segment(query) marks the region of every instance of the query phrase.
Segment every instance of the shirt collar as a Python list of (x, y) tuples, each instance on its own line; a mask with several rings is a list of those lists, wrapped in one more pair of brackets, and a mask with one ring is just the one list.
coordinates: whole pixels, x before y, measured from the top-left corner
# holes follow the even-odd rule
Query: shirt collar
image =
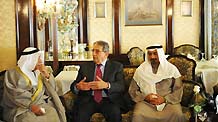
[(106, 59), (101, 63), (101, 64), (104, 68), (108, 59)]

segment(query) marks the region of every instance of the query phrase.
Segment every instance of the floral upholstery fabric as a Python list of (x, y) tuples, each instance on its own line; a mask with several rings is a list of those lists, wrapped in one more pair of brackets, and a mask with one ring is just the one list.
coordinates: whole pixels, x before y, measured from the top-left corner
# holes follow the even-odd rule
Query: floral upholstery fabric
[(133, 67), (129, 68), (125, 68), (123, 69), (125, 84), (126, 92), (128, 92), (128, 90), (129, 86), (134, 74), (136, 69), (138, 68), (136, 67)]
[(201, 50), (197, 47), (193, 45), (189, 44), (185, 44), (178, 46), (174, 48), (174, 55), (183, 55), (188, 56), (188, 54), (192, 55), (192, 57), (193, 57), (197, 60), (199, 60), (199, 55), (201, 52)]
[(129, 59), (130, 65), (134, 65), (137, 66), (141, 64), (143, 61), (144, 63), (144, 54), (143, 50), (142, 50), (138, 47), (134, 47), (130, 49), (127, 53), (127, 55)]
[(180, 72), (182, 76), (181, 77), (182, 80), (195, 80), (195, 72), (196, 62), (194, 60), (190, 59), (185, 56), (181, 55), (176, 55), (174, 56), (170, 56), (167, 58), (169, 62), (173, 64), (177, 67)]

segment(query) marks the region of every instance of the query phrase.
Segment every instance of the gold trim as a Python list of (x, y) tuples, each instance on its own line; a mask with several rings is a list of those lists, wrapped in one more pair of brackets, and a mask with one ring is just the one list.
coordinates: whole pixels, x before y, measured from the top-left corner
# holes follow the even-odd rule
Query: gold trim
[[(34, 101), (39, 94), (42, 90), (43, 88), (43, 84), (41, 75), (39, 75), (38, 79), (38, 83), (36, 91), (34, 92), (31, 98), (31, 101)], [(27, 83), (27, 85), (32, 86), (32, 84), (29, 78), (23, 73), (19, 67), (16, 67), (16, 70), (23, 76)]]
[(26, 81), (28, 86), (32, 86), (32, 84), (29, 78), (21, 71), (20, 67), (16, 67), (16, 70), (23, 76)]
[(35, 91), (31, 99), (33, 102), (42, 90), (43, 88), (43, 84), (41, 75), (39, 75), (38, 80), (37, 90)]

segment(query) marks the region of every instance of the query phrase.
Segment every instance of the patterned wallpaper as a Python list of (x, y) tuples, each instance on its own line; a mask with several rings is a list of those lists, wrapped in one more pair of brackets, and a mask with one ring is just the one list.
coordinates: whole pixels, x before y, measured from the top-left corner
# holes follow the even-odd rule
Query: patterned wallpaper
[(125, 53), (128, 52), (131, 47), (140, 47), (143, 51), (148, 45), (155, 44), (162, 44), (164, 48), (165, 46), (165, 32), (166, 34), (165, 29), (166, 26), (165, 21), (165, 16), (163, 16), (165, 12), (165, 0), (162, 0), (162, 25), (156, 25), (138, 26), (125, 26), (125, 5), (124, 0), (121, 0), (121, 38), (121, 45), (122, 45), (121, 49), (121, 53)]
[[(124, 19), (124, 1), (126, 0), (121, 0), (121, 36), (121, 53), (127, 53), (131, 47), (137, 46), (144, 50), (149, 44), (155, 43), (162, 44), (165, 48), (166, 38), (166, 28), (165, 13), (166, 9), (165, 8), (166, 0), (162, 0), (162, 25), (148, 26), (125, 26)], [(14, 0), (10, 0), (6, 1), (4, 0), (0, 0), (0, 43), (0, 70), (7, 69), (11, 67), (16, 65), (16, 40), (15, 23)], [(103, 40), (108, 41), (112, 52), (112, 0), (89, 0), (88, 6), (88, 26), (89, 38), (90, 44), (97, 40)], [(181, 7), (180, 9), (181, 0), (175, 0), (174, 3), (174, 35), (173, 33), (175, 47), (176, 46), (183, 43), (189, 43), (198, 46), (199, 32), (199, 0), (192, 0), (193, 4), (193, 17), (182, 17), (180, 13)], [(95, 2), (106, 2), (106, 18), (95, 18), (94, 14), (95, 6)]]
[[(164, 16), (166, 11), (166, 0), (162, 0), (162, 25), (144, 26), (125, 26), (125, 19), (124, 21), (125, 14), (124, 10), (125, 8), (124, 4), (125, 0), (121, 0), (121, 35), (121, 40), (120, 42), (122, 46), (121, 49), (121, 53), (127, 53), (131, 47), (136, 47), (134, 46), (140, 47), (143, 51), (148, 45), (153, 44), (162, 44), (165, 48), (166, 42), (166, 17)], [(88, 12), (89, 12), (88, 19), (88, 30), (89, 34), (88, 40), (92, 43), (97, 40), (102, 39), (107, 41), (110, 43), (110, 47), (112, 47), (112, 0), (91, 0), (89, 1), (89, 5)], [(175, 0), (174, 3), (175, 6), (174, 11), (174, 31), (173, 29), (174, 45), (176, 46), (181, 44), (186, 43), (192, 44), (198, 46), (199, 44), (199, 33), (200, 27), (199, 18), (199, 0), (192, 0), (193, 4), (193, 16), (191, 17), (182, 17), (180, 13), (180, 10), (181, 0)], [(94, 15), (94, 2), (104, 1), (106, 2), (107, 16), (106, 18), (95, 18)]]
[[(112, 51), (112, 0), (89, 0), (88, 7), (88, 39), (91, 47), (92, 43), (99, 40), (103, 40), (108, 42), (110, 47), (110, 54)], [(93, 15), (95, 15), (95, 3), (97, 2), (105, 2), (106, 6), (105, 10), (106, 16), (105, 18), (97, 18)]]
[(181, 1), (183, 0), (174, 0), (174, 35), (173, 33), (174, 39), (174, 46), (176, 46), (187, 43), (195, 45), (198, 47), (199, 46), (199, 42), (200, 26), (200, 16), (199, 10), (200, 12), (199, 0), (192, 0), (192, 11), (193, 9), (192, 15), (191, 17), (187, 17), (181, 16)]
[(16, 65), (16, 39), (15, 22), (15, 9), (14, 0), (1, 0), (0, 3), (0, 26), (1, 24), (0, 29), (0, 71), (5, 70), (3, 69), (8, 69)]

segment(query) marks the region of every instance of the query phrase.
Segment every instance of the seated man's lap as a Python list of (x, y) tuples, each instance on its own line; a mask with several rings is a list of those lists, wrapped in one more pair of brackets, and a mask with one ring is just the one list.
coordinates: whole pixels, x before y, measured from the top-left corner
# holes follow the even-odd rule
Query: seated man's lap
[[(133, 113), (134, 115), (143, 114), (143, 116), (156, 116), (158, 114), (160, 116), (162, 116), (163, 113), (163, 116), (167, 116), (173, 114), (174, 115), (179, 116), (183, 116), (182, 109), (181, 110), (181, 105), (179, 104), (167, 104), (163, 110), (162, 112), (158, 112), (156, 109), (156, 107), (147, 103), (143, 101), (142, 102), (138, 102), (135, 106), (134, 112)], [(166, 114), (167, 112), (167, 115)]]
[(93, 114), (96, 113), (102, 113), (106, 119), (115, 118), (117, 118), (121, 119), (121, 114), (119, 106), (118, 106), (111, 102), (108, 98), (104, 98), (100, 103), (97, 103), (93, 100), (90, 101), (86, 103), (82, 103), (76, 104), (78, 105), (74, 108), (75, 113), (74, 116), (76, 121), (79, 122), (86, 122), (86, 121), (88, 122)]
[(60, 122), (57, 112), (53, 107), (47, 104), (42, 104), (44, 105), (39, 105), (44, 108), (45, 108), (45, 114), (41, 116), (38, 116), (33, 113), (34, 112), (28, 111), (26, 112), (18, 116), (17, 116), (16, 120), (18, 121), (16, 122), (32, 122), (30, 121), (35, 122), (44, 122), (48, 121), (55, 122)]

